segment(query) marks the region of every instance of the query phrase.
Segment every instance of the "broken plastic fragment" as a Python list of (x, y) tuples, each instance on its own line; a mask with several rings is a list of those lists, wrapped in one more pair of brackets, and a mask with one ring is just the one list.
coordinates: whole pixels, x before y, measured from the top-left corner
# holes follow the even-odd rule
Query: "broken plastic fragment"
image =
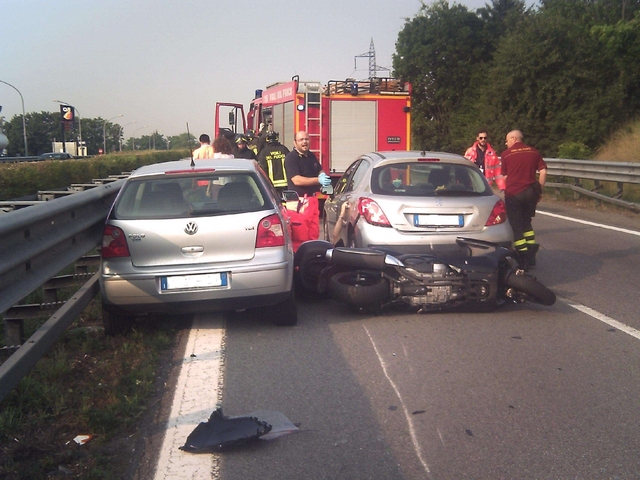
[(193, 453), (207, 453), (245, 444), (258, 439), (263, 435), (271, 431), (271, 425), (256, 418), (248, 416), (230, 417), (225, 417), (222, 412), (222, 408), (217, 408), (211, 415), (208, 421), (200, 423), (191, 433), (188, 437), (184, 446), (180, 447), (181, 450)]
[(261, 436), (260, 435), (260, 440), (270, 440), (289, 434), (294, 433), (299, 431), (299, 428), (294, 425), (281, 411), (258, 410), (250, 413), (249, 416), (257, 418), (271, 425), (271, 431)]
[(93, 438), (93, 435), (78, 435), (73, 439), (77, 444), (82, 445), (84, 445), (85, 444)]

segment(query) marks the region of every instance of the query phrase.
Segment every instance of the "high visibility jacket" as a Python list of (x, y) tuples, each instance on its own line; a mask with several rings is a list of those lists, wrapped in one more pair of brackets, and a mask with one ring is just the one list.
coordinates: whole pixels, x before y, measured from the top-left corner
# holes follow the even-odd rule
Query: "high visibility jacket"
[(289, 151), (286, 147), (279, 143), (267, 144), (258, 154), (258, 162), (268, 175), (275, 187), (280, 188), (287, 188), (287, 182), (285, 166), (285, 158)]
[[(505, 190), (505, 183), (504, 178), (501, 173), (501, 163), (495, 151), (488, 142), (487, 143), (484, 160), (484, 174), (490, 184), (495, 181), (496, 184), (500, 190)], [(464, 157), (476, 163), (477, 157), (477, 150), (478, 142), (476, 142), (466, 150)]]

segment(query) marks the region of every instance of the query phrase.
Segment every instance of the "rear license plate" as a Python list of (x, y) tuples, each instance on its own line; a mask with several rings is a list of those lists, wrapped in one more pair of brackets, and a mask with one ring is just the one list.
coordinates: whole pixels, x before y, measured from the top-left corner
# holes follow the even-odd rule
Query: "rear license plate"
[(464, 219), (463, 215), (438, 215), (434, 214), (426, 215), (415, 214), (414, 217), (414, 226), (419, 227), (464, 227)]
[(161, 291), (192, 289), (196, 289), (214, 287), (227, 286), (227, 272), (222, 273), (206, 274), (175, 276), (161, 277)]

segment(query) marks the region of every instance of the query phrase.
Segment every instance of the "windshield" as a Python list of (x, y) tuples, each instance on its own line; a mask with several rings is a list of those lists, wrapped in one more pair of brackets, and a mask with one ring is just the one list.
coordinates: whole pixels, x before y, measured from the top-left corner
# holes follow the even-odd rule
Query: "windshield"
[(475, 196), (493, 195), (493, 193), (486, 180), (480, 171), (470, 166), (459, 164), (449, 164), (441, 162), (425, 163), (409, 162), (386, 164), (372, 170), (371, 185), (372, 193), (381, 195), (398, 196)]
[(145, 218), (174, 218), (247, 212), (273, 208), (269, 195), (263, 190), (259, 181), (251, 173), (214, 174), (210, 172), (200, 175), (178, 176), (164, 175), (160, 177), (134, 179), (126, 183), (113, 213), (116, 218), (122, 219)]

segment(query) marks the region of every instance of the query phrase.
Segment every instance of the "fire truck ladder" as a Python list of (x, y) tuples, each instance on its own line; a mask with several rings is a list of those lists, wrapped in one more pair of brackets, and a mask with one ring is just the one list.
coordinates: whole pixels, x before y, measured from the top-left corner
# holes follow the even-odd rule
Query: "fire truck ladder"
[[(322, 129), (321, 120), (322, 114), (321, 91), (321, 85), (319, 82), (305, 83), (305, 104), (307, 109), (307, 113), (305, 123), (305, 129), (308, 133), (310, 138), (310, 145), (318, 147), (309, 149), (320, 159), (320, 152), (322, 140)], [(311, 112), (313, 112), (313, 117)]]

